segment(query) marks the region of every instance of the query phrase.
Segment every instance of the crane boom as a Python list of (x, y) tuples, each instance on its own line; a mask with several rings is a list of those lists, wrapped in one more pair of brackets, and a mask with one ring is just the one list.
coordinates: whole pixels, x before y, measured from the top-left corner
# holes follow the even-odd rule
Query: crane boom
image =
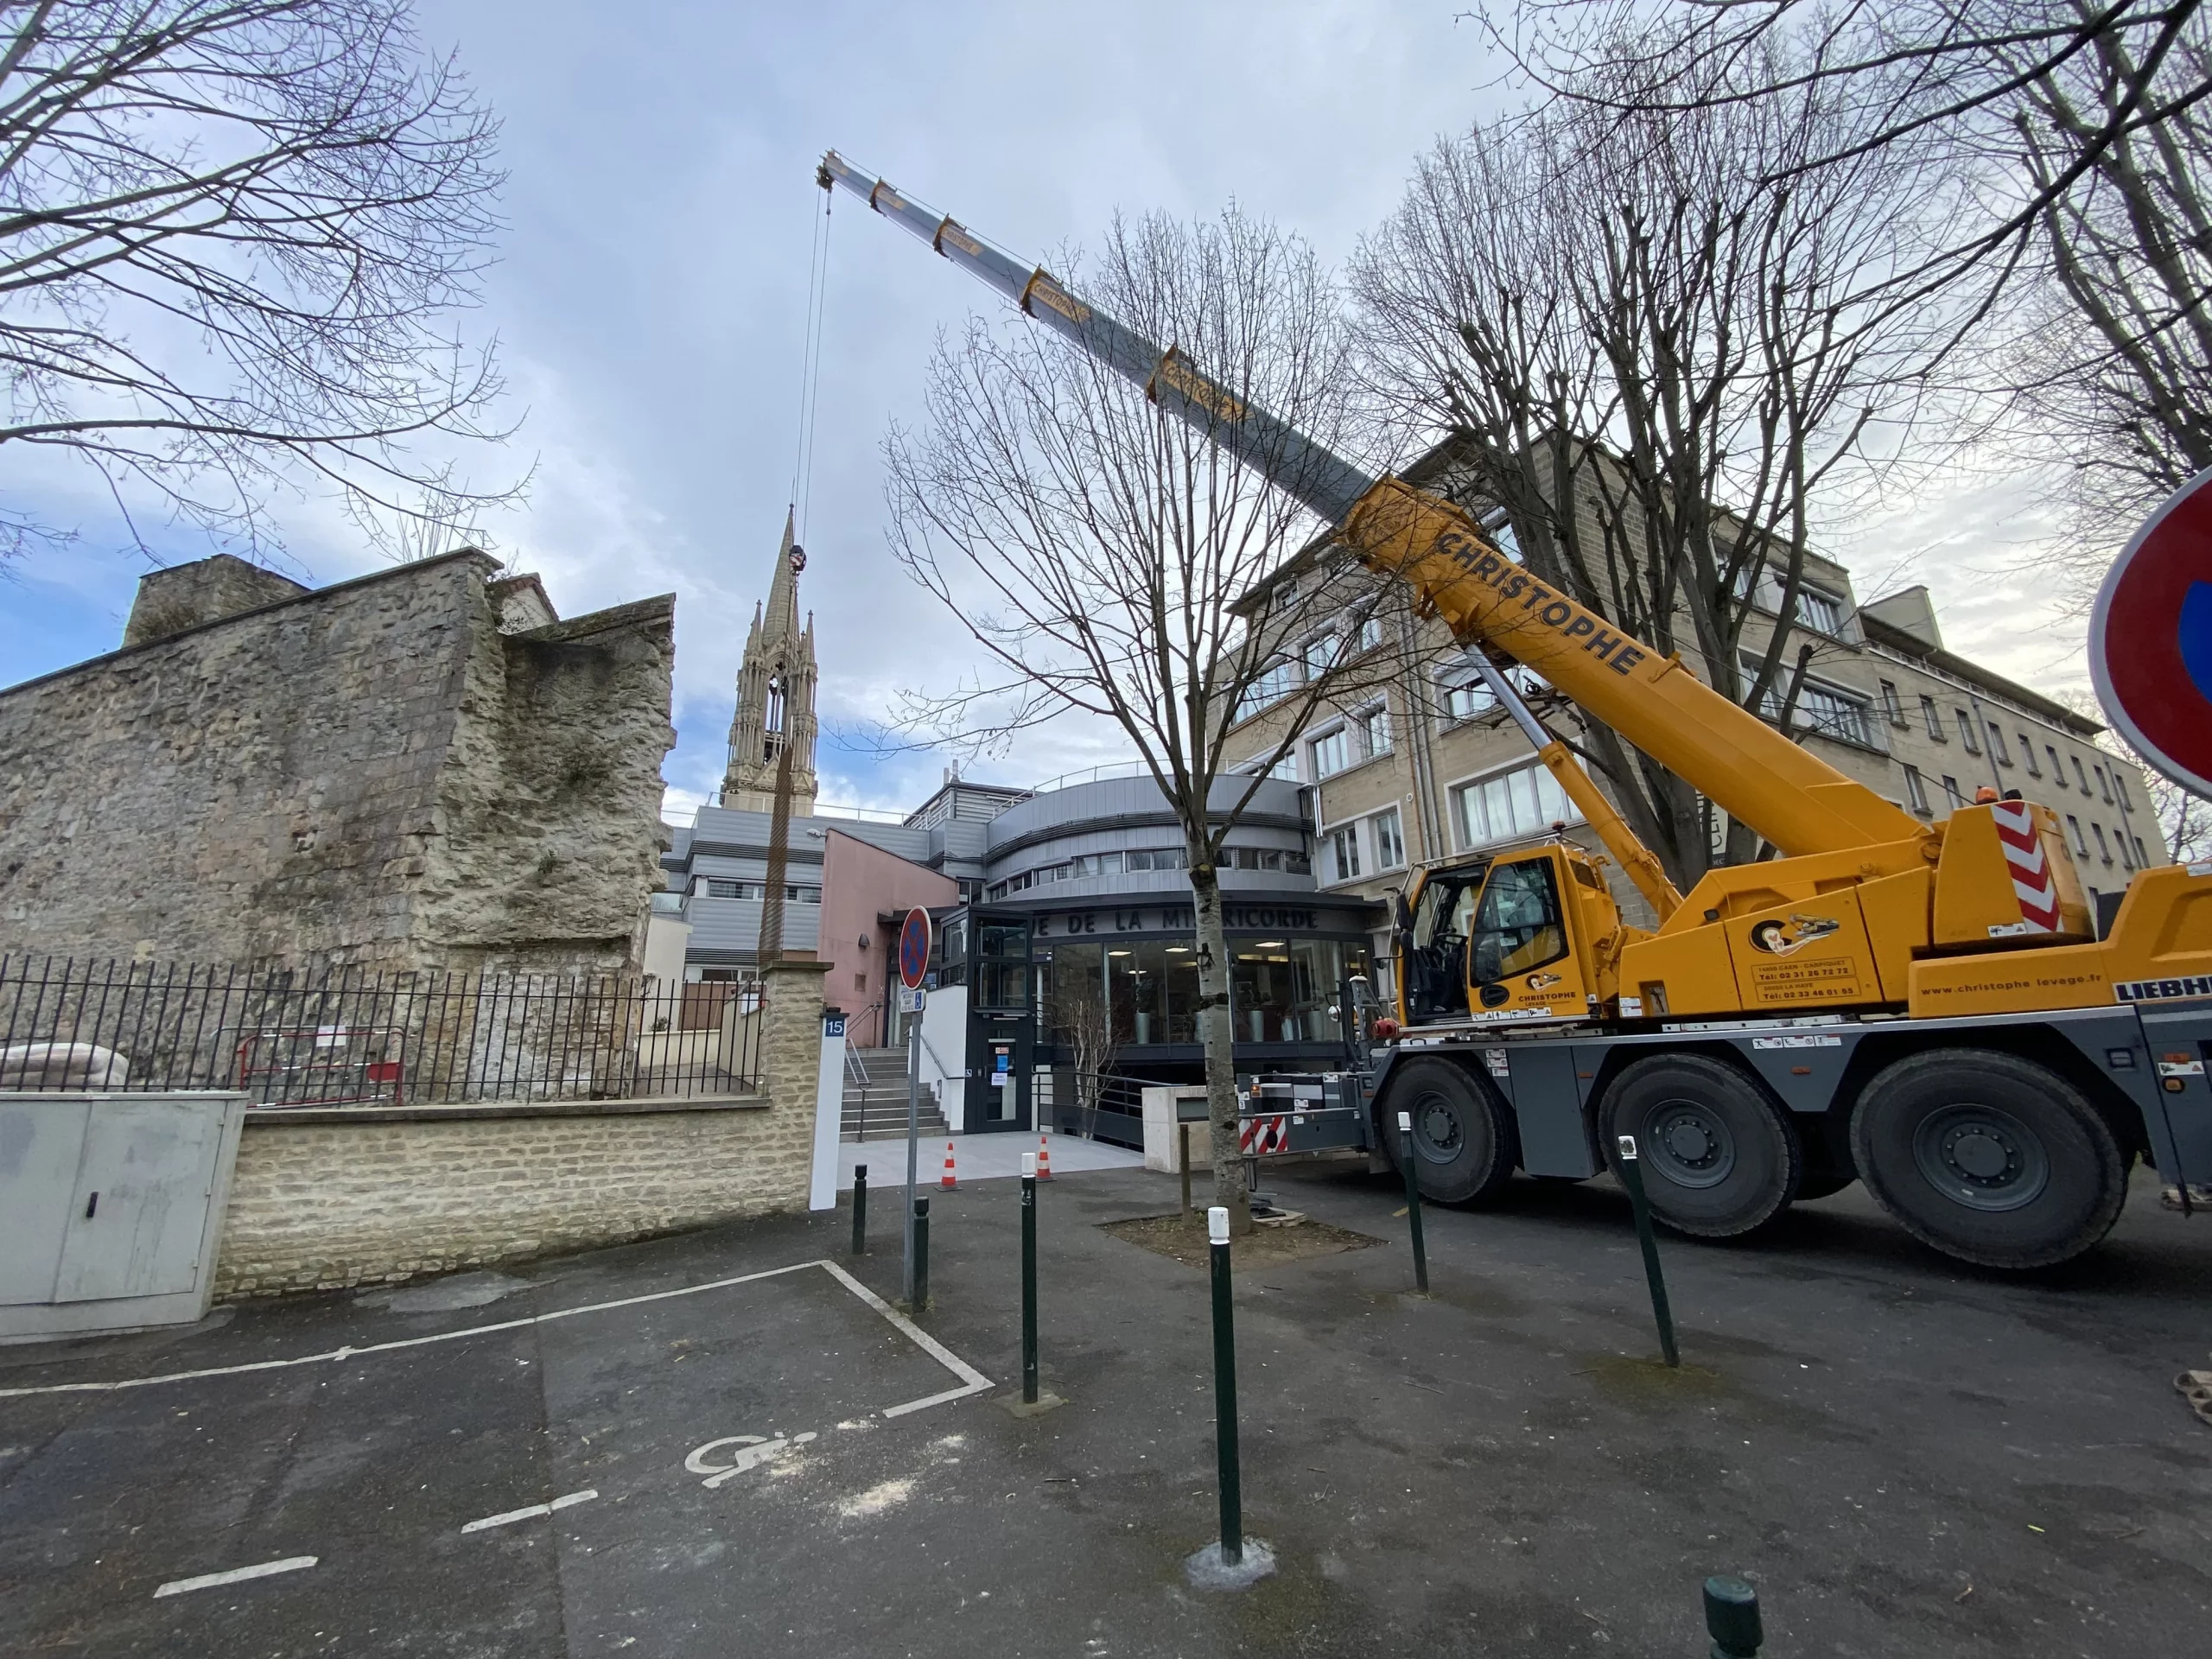
[[(976, 276), (1025, 312), (1145, 390), (1148, 396), (1245, 460), (1338, 530), (1342, 540), (1372, 571), (1407, 582), (1462, 642), (1478, 641), (1512, 657), (1791, 857), (1930, 838), (1929, 828), (1697, 679), (1675, 657), (1663, 658), (1505, 556), (1459, 507), (1392, 477), (1374, 478), (1207, 377), (1171, 346), (1162, 348), (1074, 295), (1041, 267), (1027, 268), (957, 224), (855, 169), (831, 151), (817, 173), (823, 188), (842, 186)], [(1653, 868), (1650, 853), (1628, 837), (1643, 861), (1623, 859), (1631, 874)], [(1604, 818), (1585, 809), (1593, 824), (1619, 822), (1608, 805)]]

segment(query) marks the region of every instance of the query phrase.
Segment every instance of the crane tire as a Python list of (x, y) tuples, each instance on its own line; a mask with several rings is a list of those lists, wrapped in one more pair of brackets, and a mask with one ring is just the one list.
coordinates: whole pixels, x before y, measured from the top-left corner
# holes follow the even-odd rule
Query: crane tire
[(1749, 1235), (1776, 1219), (1799, 1194), (1806, 1162), (1796, 1128), (1758, 1083), (1732, 1065), (1699, 1053), (1656, 1054), (1625, 1068), (1608, 1087), (1600, 1108), (1605, 1155), (1617, 1179), (1620, 1173), (1619, 1136), (1636, 1137), (1643, 1182), (1654, 1217), (1673, 1230), (1698, 1237), (1723, 1238)]
[(1398, 1066), (1377, 1108), (1381, 1143), (1395, 1168), (1402, 1175), (1404, 1151), (1396, 1122), (1399, 1113), (1409, 1113), (1414, 1126), (1412, 1139), (1418, 1187), (1425, 1199), (1478, 1206), (1497, 1200), (1510, 1183), (1519, 1156), (1517, 1133), (1512, 1116), (1488, 1083), (1464, 1067), (1440, 1058), (1421, 1057)]
[(1913, 1236), (1940, 1252), (1981, 1266), (2016, 1270), (2052, 1266), (2082, 1254), (2111, 1230), (2125, 1202), (2129, 1159), (2109, 1123), (2074, 1085), (2048, 1067), (2000, 1050), (1947, 1049), (1923, 1052), (1896, 1061), (1868, 1082), (1853, 1110), (1851, 1141), (1863, 1180), (1885, 1211)]

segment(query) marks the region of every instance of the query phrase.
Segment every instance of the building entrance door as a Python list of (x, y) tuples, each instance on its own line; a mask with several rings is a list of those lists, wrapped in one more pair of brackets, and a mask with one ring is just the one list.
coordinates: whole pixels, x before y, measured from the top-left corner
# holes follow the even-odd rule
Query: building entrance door
[(968, 1132), (1026, 1131), (1033, 1127), (1033, 1058), (1035, 1032), (1028, 918), (1020, 913), (973, 910), (968, 915), (966, 934), (969, 954), (966, 965), (969, 997), (963, 1118)]

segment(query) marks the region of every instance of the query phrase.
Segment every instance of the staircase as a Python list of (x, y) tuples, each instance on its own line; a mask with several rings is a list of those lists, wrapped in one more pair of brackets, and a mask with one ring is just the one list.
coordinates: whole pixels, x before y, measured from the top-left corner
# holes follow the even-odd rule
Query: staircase
[[(842, 1121), (842, 1138), (846, 1141), (887, 1139), (904, 1135), (906, 1122), (907, 1086), (906, 1083), (907, 1050), (848, 1048)], [(918, 1115), (921, 1138), (945, 1137), (949, 1133), (931, 1087), (922, 1087)]]

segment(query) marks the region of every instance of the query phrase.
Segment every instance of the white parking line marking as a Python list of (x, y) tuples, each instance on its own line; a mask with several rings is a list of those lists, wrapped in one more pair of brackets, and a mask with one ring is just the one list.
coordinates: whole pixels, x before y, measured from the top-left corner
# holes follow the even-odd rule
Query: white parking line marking
[(702, 1294), (816, 1268), (821, 1268), (961, 1381), (962, 1387), (883, 1409), (880, 1415), (893, 1418), (989, 1389), (995, 1385), (906, 1319), (833, 1261), (820, 1259), (721, 1280), (420, 1337), (334, 1350), (313, 1355), (131, 1378), (0, 1389), (0, 1398), (73, 1392), (107, 1392), (345, 1360), (541, 1325), (573, 1317)]
[(165, 1583), (154, 1592), (156, 1599), (228, 1584), (276, 1575), (312, 1567), (317, 1565), (318, 1557), (310, 1555), (289, 1558)]
[(881, 1416), (894, 1418), (991, 1389), (991, 1382), (910, 1321), (835, 1262), (825, 1259), (818, 1264), (942, 1365), (962, 1380), (963, 1387), (882, 1409)]
[(595, 1499), (600, 1495), (595, 1489), (588, 1489), (562, 1496), (548, 1502), (475, 1520), (464, 1524), (459, 1530), (464, 1535), (506, 1525), (527, 1519), (549, 1516), (554, 1512)]

